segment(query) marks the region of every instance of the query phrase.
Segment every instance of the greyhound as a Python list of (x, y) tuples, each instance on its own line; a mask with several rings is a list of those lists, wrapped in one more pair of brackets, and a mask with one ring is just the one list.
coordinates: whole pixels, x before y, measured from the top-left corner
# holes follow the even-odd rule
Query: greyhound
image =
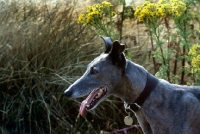
[(72, 98), (76, 98), (84, 96), (90, 94), (81, 104), (79, 112), (82, 116), (84, 113), (84, 111), (93, 109), (108, 96), (113, 95), (118, 97), (122, 99), (125, 103), (125, 107), (133, 110), (138, 121), (142, 129), (143, 133), (148, 134), (200, 134), (200, 86), (187, 86), (183, 85), (171, 84), (167, 81), (162, 79), (159, 79), (152, 75), (146, 70), (141, 66), (125, 58), (124, 52), (125, 46), (118, 41), (117, 40), (113, 42), (110, 37), (102, 37), (106, 46), (106, 51), (96, 58), (90, 63), (88, 64), (86, 72), (76, 81), (64, 92), (65, 95)]

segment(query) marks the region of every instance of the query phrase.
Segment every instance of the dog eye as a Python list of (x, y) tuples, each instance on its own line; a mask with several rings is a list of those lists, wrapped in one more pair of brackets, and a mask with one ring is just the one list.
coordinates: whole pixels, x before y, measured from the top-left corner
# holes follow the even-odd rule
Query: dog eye
[(93, 74), (97, 74), (98, 72), (96, 67), (91, 67), (90, 73)]

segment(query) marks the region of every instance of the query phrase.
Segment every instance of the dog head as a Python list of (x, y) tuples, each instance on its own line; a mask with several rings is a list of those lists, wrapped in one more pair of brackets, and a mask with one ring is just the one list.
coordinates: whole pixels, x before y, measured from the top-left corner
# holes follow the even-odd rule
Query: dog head
[(122, 83), (123, 81), (123, 76), (126, 66), (126, 60), (123, 52), (125, 48), (125, 45), (120, 43), (119, 41), (114, 41), (113, 43), (109, 37), (104, 37), (100, 36), (104, 41), (106, 47), (106, 51), (96, 58), (90, 63), (88, 64), (87, 69), (83, 76), (73, 83), (64, 93), (67, 96), (72, 98), (76, 98), (84, 96), (88, 94), (90, 95), (82, 102), (79, 112), (82, 116), (86, 109), (88, 110), (93, 109), (101, 102), (107, 97), (110, 95), (113, 95), (120, 96), (120, 91), (123, 85)]

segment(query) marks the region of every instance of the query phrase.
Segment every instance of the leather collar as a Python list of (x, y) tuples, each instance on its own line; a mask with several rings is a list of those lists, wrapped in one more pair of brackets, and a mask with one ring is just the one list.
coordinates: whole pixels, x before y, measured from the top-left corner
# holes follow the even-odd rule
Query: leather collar
[(140, 109), (142, 105), (149, 96), (150, 94), (156, 86), (159, 80), (154, 76), (152, 74), (148, 73), (147, 75), (147, 79), (145, 87), (143, 91), (135, 101), (134, 103), (130, 104), (127, 105), (127, 108), (133, 110), (135, 112)]

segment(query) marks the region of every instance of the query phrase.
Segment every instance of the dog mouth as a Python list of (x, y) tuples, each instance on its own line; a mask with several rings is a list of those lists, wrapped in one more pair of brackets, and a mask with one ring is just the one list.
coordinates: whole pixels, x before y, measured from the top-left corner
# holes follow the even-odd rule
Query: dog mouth
[(82, 102), (79, 110), (79, 113), (82, 117), (83, 115), (85, 110), (90, 110), (94, 108), (99, 104), (101, 99), (105, 96), (107, 92), (107, 88), (105, 87), (100, 87), (100, 88), (93, 90), (86, 99)]

